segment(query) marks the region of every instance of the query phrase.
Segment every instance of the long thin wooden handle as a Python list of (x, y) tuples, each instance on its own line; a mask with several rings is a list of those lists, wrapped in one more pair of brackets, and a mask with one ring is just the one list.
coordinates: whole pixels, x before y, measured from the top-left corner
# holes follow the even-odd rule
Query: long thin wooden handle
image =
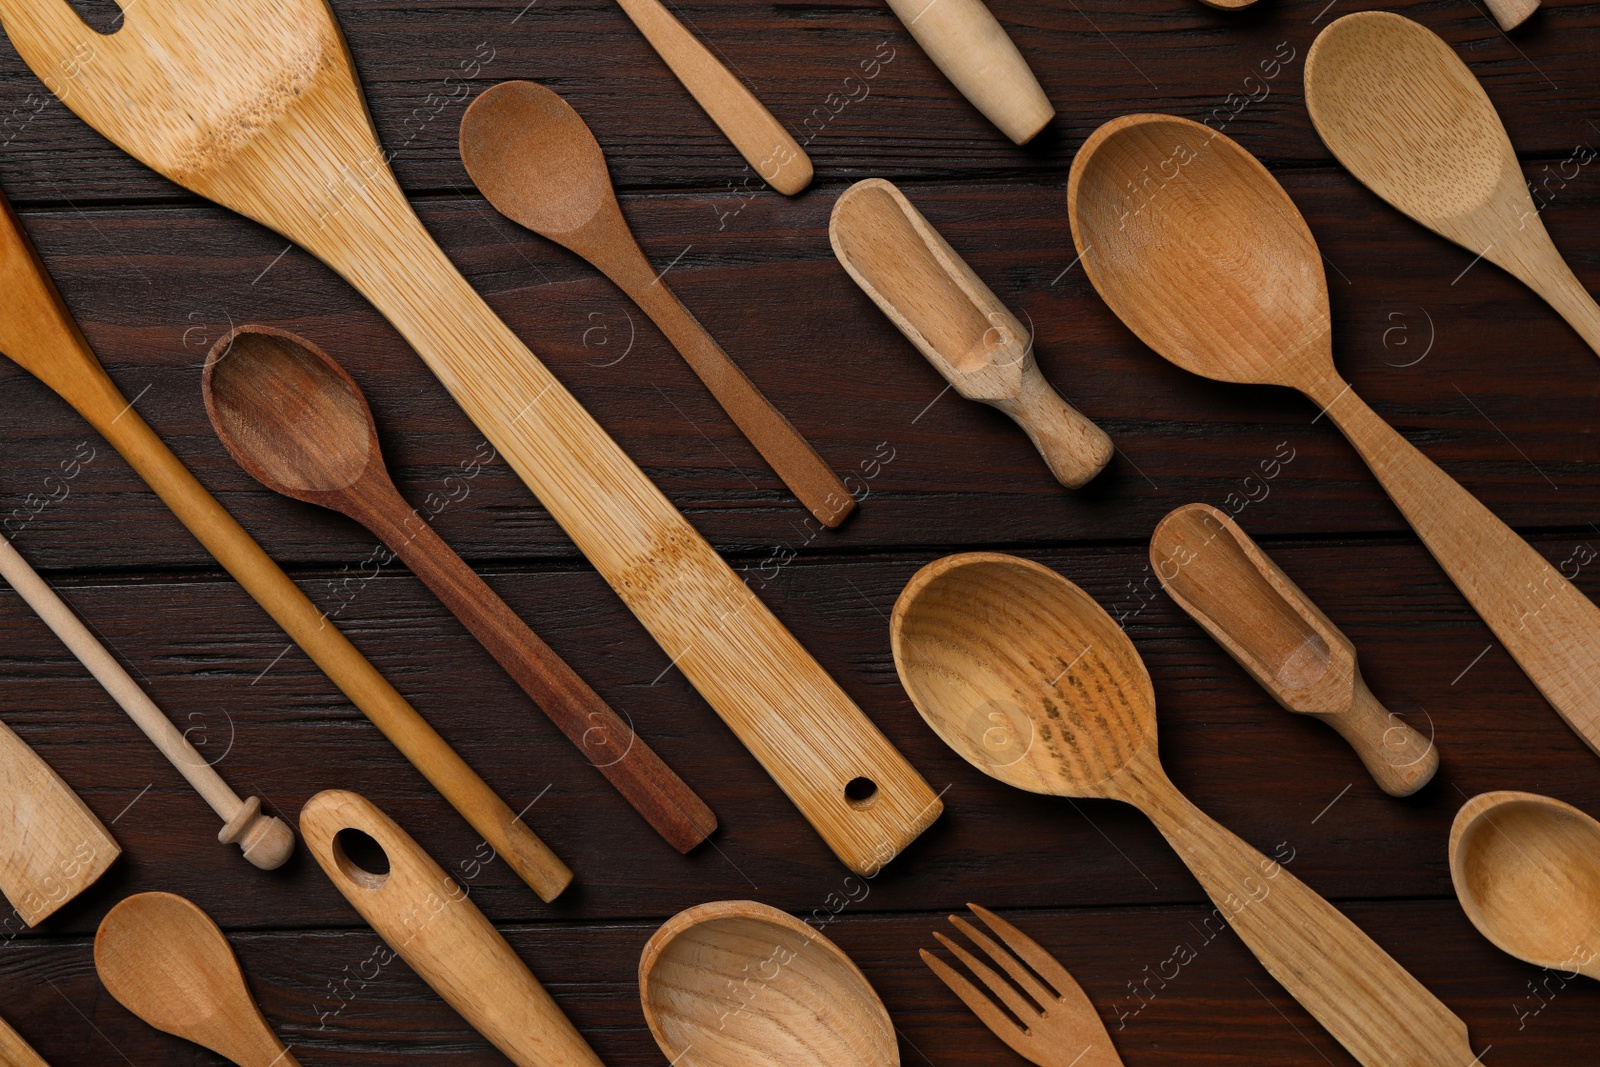
[(35, 1051), (7, 1022), (0, 1018), (0, 1067), (50, 1067)]
[(1439, 763), (1438, 751), (1431, 736), (1425, 737), (1406, 722), (1390, 712), (1373, 695), (1357, 669), (1355, 673), (1351, 704), (1346, 710), (1315, 715), (1331, 726), (1351, 745), (1377, 784), (1388, 794), (1398, 797), (1410, 796), (1433, 778)]
[[(521, 1067), (602, 1067), (602, 1063), (545, 989), (461, 887), (412, 838), (371, 802), (352, 792), (331, 789), (314, 796), (303, 808), (299, 824), (308, 847), (332, 882), (382, 938), (432, 988), (506, 1056)], [(376, 841), (388, 860), (388, 872), (374, 875), (351, 860), (338, 838), (344, 830), (361, 831)]]
[(1532, 547), (1371, 410), (1346, 384), (1336, 381), (1320, 387), (1313, 396), (1354, 445), (1439, 564), (1552, 706), (1591, 747), (1600, 753), (1600, 610)]
[(1068, 488), (1079, 488), (1094, 478), (1112, 458), (1114, 447), (1108, 435), (1059, 394), (1041, 374), (1030, 352), (1022, 369), (1019, 390), (1014, 399), (989, 401), (1011, 417), (1027, 434), (1059, 482)]
[(1198, 809), (1157, 770), (1142, 770), (1127, 798), (1145, 811), (1207, 891), (1223, 921), (1229, 923), (1274, 978), (1322, 1024), (1357, 1060), (1368, 1067), (1462, 1067), (1474, 1061), (1465, 1024), (1343, 914), (1276, 862), (1267, 858)]
[(368, 479), (362, 495), (368, 505), (358, 516), (439, 597), (542, 710), (668, 842), (685, 855), (717, 829), (716, 816), (609, 705), (486, 584), (399, 495), (387, 479)]
[(813, 167), (807, 154), (761, 102), (696, 38), (657, 0), (618, 0), (621, 7), (685, 87), (763, 180), (783, 194), (794, 195), (806, 187), (813, 177)]
[[(1518, 241), (1503, 264), (1549, 303), (1596, 353), (1600, 355), (1600, 307), (1572, 270), (1552, 241), (1537, 213), (1520, 220), (1529, 229), (1523, 240)], [(1532, 257), (1518, 256), (1529, 245), (1536, 245), (1539, 253)], [(1527, 13), (1538, 6), (1535, 2)]]

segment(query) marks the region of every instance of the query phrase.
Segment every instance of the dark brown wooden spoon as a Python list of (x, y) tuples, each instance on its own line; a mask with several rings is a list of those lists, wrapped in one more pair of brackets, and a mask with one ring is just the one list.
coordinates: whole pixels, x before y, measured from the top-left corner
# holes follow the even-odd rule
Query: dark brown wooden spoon
[(629, 725), (501, 600), (398, 493), (383, 463), (372, 415), (362, 392), (340, 365), (316, 346), (290, 333), (252, 324), (230, 332), (213, 347), (203, 373), (204, 400), (210, 419), (223, 444), (244, 470), (277, 493), (343, 513), (369, 529), (441, 599), (548, 716), (669, 843), (686, 854), (714, 831), (718, 821), (706, 805), (635, 733)]

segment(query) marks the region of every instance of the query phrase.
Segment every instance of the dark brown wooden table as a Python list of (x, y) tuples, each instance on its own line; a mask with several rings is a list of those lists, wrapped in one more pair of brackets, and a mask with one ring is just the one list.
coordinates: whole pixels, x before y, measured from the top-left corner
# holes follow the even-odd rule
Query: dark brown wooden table
[[(1292, 870), (1345, 911), (1457, 1012), (1492, 1067), (1595, 1063), (1600, 994), (1504, 956), (1473, 931), (1453, 898), (1446, 860), (1447, 828), (1464, 798), (1494, 788), (1539, 790), (1600, 813), (1600, 763), (1558, 719), (1434, 564), (1337, 432), (1294, 394), (1209, 383), (1164, 364), (1121, 327), (1075, 265), (1062, 192), (1073, 151), (1099, 123), (1130, 110), (1209, 117), (1271, 166), (1306, 214), (1327, 258), (1339, 366), (1383, 415), (1558, 564), (1600, 550), (1600, 365), (1572, 331), (1519, 283), (1398, 215), (1334, 164), (1303, 109), (1302, 59), (1319, 28), (1366, 3), (1270, 0), (1232, 15), (1185, 0), (993, 0), (1061, 114), (1034, 145), (1016, 149), (955, 94), (884, 5), (700, 1), (677, 8), (810, 146), (818, 179), (795, 200), (766, 191), (608, 0), (338, 0), (379, 131), (425, 221), (467, 275), (945, 796), (947, 815), (862, 892), (504, 464), (446, 484), (483, 440), (389, 326), (331, 272), (278, 237), (156, 178), (46, 97), (9, 45), (0, 45), (0, 179), (110, 373), (175, 450), (397, 685), (577, 871), (574, 889), (549, 907), (481, 852), (477, 837), (206, 555), (114, 453), (53, 395), (9, 364), (0, 369), (0, 516), (15, 539), (233, 784), (291, 819), (314, 792), (339, 785), (370, 795), (461, 878), (610, 1065), (664, 1063), (642, 1020), (635, 981), (638, 950), (662, 919), (703, 900), (750, 897), (814, 918), (858, 961), (894, 1015), (906, 1064), (1018, 1064), (916, 959), (945, 914), (973, 900), (1004, 911), (1061, 958), (1100, 1008), (1128, 1065), (1354, 1063), (1236, 941), (1204, 932), (1210, 903), (1148, 823), (1125, 806), (1029, 797), (981, 776), (943, 747), (907, 702), (890, 659), (886, 612), (919, 565), (960, 548), (1005, 548), (1060, 568), (1124, 621), (1156, 680), (1165, 764), (1197, 803), (1262, 850), (1292, 849)], [(376, 966), (377, 940), (302, 851), (281, 872), (260, 873), (215, 840), (215, 818), (9, 589), (0, 595), (0, 715), (74, 785), (126, 849), (113, 871), (39, 930), (0, 927), (0, 1011), (56, 1066), (220, 1062), (142, 1024), (106, 995), (93, 972), (92, 933), (125, 894), (166, 889), (192, 897), (226, 928), (268, 1017), (306, 1065), (505, 1062), (400, 962)], [(650, 832), (426, 591), (398, 566), (371, 575), (372, 539), (348, 520), (267, 493), (231, 463), (205, 421), (197, 369), (215, 337), (246, 321), (303, 332), (343, 360), (370, 397), (397, 482), (414, 503), (444, 501), (439, 530), (708, 800), (724, 824), (713, 845), (683, 859)], [(691, 309), (865, 499), (842, 531), (818, 533), (654, 328), (595, 270), (492, 213), (467, 181), (454, 149), (463, 103), (507, 78), (534, 78), (564, 94), (596, 131), (641, 242)], [(1437, 737), (1444, 763), (1435, 783), (1408, 801), (1383, 796), (1332, 732), (1281, 710), (1161, 593), (1146, 564), (1147, 535), (1166, 510), (1196, 499), (1229, 508), (1355, 642), (1374, 692)], [(1044, 372), (1116, 439), (1117, 458), (1084, 492), (1063, 491), (1007, 419), (956, 398), (836, 265), (825, 232), (834, 196), (868, 175), (894, 179), (1036, 334)], [(1600, 166), (1600, 4), (1554, 0), (1508, 40), (1474, 0), (1397, 5), (1456, 45), (1500, 108), (1557, 243), (1590, 289), (1600, 289)], [(1269, 483), (1251, 476), (1284, 449), (1295, 457)], [(111, 0), (82, 0), (92, 22), (112, 25)], [(1589, 563), (1576, 583), (1600, 596), (1600, 566)], [(91, 451), (94, 459), (65, 483), (59, 465)]]

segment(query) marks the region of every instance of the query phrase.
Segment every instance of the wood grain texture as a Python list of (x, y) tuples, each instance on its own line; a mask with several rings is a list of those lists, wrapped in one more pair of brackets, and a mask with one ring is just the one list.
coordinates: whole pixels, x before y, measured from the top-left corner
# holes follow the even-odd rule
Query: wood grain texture
[(45, 1062), (4, 1020), (0, 1020), (0, 1063), (7, 1067), (49, 1067)]

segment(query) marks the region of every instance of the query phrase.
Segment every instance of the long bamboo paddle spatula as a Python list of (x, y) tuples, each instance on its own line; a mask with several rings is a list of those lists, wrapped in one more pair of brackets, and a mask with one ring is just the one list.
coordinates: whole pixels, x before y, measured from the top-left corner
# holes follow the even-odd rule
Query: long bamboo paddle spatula
[[(942, 803), (893, 746), (537, 358), (502, 323), (437, 247), (400, 191), (374, 133), (345, 43), (325, 0), (147, 0), (127, 11), (121, 29), (106, 37), (91, 30), (64, 0), (0, 0), (0, 23), (27, 63), (69, 108), (123, 149), (178, 184), (269, 226), (322, 259), (367, 297), (409, 342), (605, 578), (848, 866), (863, 874), (880, 868), (937, 818)], [(81, 55), (67, 80), (57, 61)]]
[(376, 670), (181, 463), (128, 402), (103, 369), (61, 299), (8, 202), (0, 194), (0, 351), (37, 377), (74, 407), (132, 466), (203, 545), (332, 680), (546, 902), (553, 899), (571, 882), (571, 872)]

